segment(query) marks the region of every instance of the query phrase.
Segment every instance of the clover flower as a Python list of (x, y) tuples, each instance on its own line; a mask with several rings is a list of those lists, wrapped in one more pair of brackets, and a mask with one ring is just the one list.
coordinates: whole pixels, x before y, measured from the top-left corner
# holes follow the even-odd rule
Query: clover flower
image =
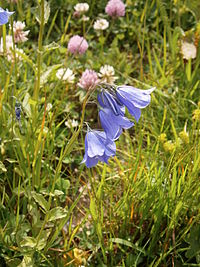
[(116, 95), (118, 99), (122, 104), (126, 106), (129, 112), (135, 119), (136, 119), (137, 123), (141, 115), (141, 109), (145, 108), (146, 107), (150, 104), (151, 97), (150, 95), (155, 89), (156, 88), (152, 88), (147, 90), (143, 90), (135, 88), (131, 86), (127, 86), (126, 85), (122, 86), (118, 86), (116, 89)]
[[(13, 46), (14, 46), (13, 43), (12, 36), (8, 35), (6, 37), (6, 54), (8, 61), (14, 61)], [(21, 60), (21, 56), (16, 52), (20, 52), (22, 54), (24, 53), (22, 49), (18, 49), (15, 45), (16, 57), (16, 59)], [(0, 41), (0, 54), (3, 54), (4, 51), (3, 46), (3, 38), (1, 38)]]
[(109, 22), (105, 19), (99, 19), (96, 21), (95, 22), (93, 26), (94, 29), (98, 31), (102, 30), (100, 31), (102, 31), (108, 28), (109, 26)]
[(113, 84), (115, 81), (116, 80), (119, 78), (113, 75), (115, 75), (115, 71), (113, 67), (109, 65), (105, 65), (100, 68), (100, 73), (99, 71), (98, 75), (101, 79), (101, 82), (104, 82), (109, 84)]
[(24, 42), (28, 40), (27, 36), (29, 33), (29, 29), (28, 31), (24, 31), (24, 29), (26, 26), (24, 22), (18, 21), (13, 23), (13, 27), (14, 37), (15, 43), (22, 42)]
[(9, 18), (14, 12), (10, 12), (6, 10), (5, 10), (0, 7), (0, 25), (6, 24), (7, 23)]
[[(11, 35), (7, 35), (6, 38), (6, 49), (8, 53), (13, 47), (13, 40)], [(3, 36), (0, 40), (0, 53), (3, 53)]]
[(67, 69), (61, 68), (59, 69), (58, 70), (56, 74), (56, 76), (58, 79), (62, 79), (62, 80), (67, 82), (70, 83), (74, 83), (75, 75), (74, 75), (72, 70), (68, 68)]
[(75, 11), (81, 14), (82, 13), (86, 13), (89, 9), (89, 5), (86, 3), (79, 3), (74, 6)]
[(87, 90), (92, 89), (99, 83), (97, 82), (99, 82), (97, 73), (93, 70), (86, 69), (82, 74), (81, 79), (80, 77), (78, 85), (82, 88)]
[(115, 18), (117, 17), (121, 17), (125, 15), (125, 4), (120, 0), (110, 0), (107, 4), (105, 10), (106, 13), (110, 16)]
[(82, 17), (82, 21), (85, 21), (83, 22), (89, 21), (90, 18), (87, 16), (83, 15)]
[(74, 128), (78, 126), (79, 124), (80, 123), (76, 120), (72, 119), (73, 120), (69, 119), (68, 121), (65, 121), (65, 126), (69, 128)]
[(116, 147), (115, 143), (111, 140), (108, 139), (105, 133), (106, 132), (94, 130), (88, 130), (88, 131), (85, 137), (85, 154), (82, 162), (80, 163), (85, 163), (88, 168), (95, 166), (98, 162), (99, 161), (106, 163), (108, 163), (108, 159), (116, 154)]
[(74, 35), (76, 36), (71, 37), (68, 44), (68, 50), (73, 54), (84, 54), (88, 48), (88, 44), (86, 40), (82, 37), (78, 35)]
[(184, 60), (185, 59), (187, 60), (196, 58), (197, 53), (197, 49), (195, 45), (193, 43), (189, 43), (184, 41), (181, 44), (181, 52)]

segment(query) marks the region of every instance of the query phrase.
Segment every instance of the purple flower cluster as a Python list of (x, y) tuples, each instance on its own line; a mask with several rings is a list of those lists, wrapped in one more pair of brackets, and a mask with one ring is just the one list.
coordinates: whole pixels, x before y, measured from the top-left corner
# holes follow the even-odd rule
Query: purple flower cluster
[(124, 3), (120, 0), (110, 0), (107, 4), (106, 8), (105, 9), (106, 13), (110, 16), (114, 18), (119, 17), (123, 17), (125, 14), (125, 7)]
[(153, 92), (154, 88), (147, 90), (143, 90), (139, 89), (129, 86), (123, 85), (125, 86), (119, 86), (116, 88), (112, 87), (108, 89), (102, 88), (97, 97), (100, 108), (99, 109), (99, 114), (101, 125), (104, 131), (88, 130), (88, 131), (85, 137), (85, 154), (82, 163), (85, 163), (88, 168), (95, 166), (99, 161), (103, 162), (108, 163), (108, 159), (116, 154), (116, 147), (114, 142), (119, 138), (122, 133), (123, 129), (129, 129), (135, 124), (129, 120), (125, 115), (125, 108), (127, 108), (130, 114), (135, 118), (137, 123), (141, 115), (141, 109), (147, 107), (150, 103), (151, 98), (150, 94)]
[(79, 54), (81, 55), (85, 53), (88, 48), (88, 44), (86, 40), (82, 37), (78, 35), (74, 35), (76, 36), (71, 37), (68, 44), (68, 50), (73, 54)]

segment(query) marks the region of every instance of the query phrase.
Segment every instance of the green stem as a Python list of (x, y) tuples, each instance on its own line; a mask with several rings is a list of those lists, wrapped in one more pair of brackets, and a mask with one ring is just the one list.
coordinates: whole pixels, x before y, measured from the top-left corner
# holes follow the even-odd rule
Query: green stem
[(42, 49), (43, 41), (44, 23), (44, 0), (41, 0), (40, 9), (40, 15), (41, 13), (40, 20), (40, 29), (38, 41), (38, 47), (37, 64), (37, 78), (34, 91), (34, 98), (37, 102), (38, 101), (40, 85), (41, 68), (42, 60)]
[[(78, 130), (75, 132), (73, 134), (69, 142), (65, 148), (63, 152), (61, 152), (61, 155), (57, 166), (56, 171), (53, 182), (51, 190), (51, 193), (54, 191), (55, 186), (58, 176), (59, 176), (62, 165), (63, 158), (68, 154), (69, 154), (71, 150), (73, 145), (78, 137), (81, 130), (83, 126), (84, 119), (86, 106), (88, 100), (92, 92), (90, 91), (88, 91), (86, 95), (83, 103), (82, 114), (80, 124)], [(48, 212), (47, 212), (44, 219), (42, 226), (39, 233), (37, 237), (37, 244), (39, 243), (40, 237), (45, 226), (48, 221)], [(51, 207), (52, 195), (53, 194), (50, 194), (48, 202), (48, 209), (49, 211)]]

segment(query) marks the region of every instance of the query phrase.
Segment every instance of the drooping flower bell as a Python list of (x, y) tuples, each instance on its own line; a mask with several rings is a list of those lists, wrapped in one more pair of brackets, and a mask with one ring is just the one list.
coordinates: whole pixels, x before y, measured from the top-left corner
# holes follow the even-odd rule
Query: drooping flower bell
[(108, 139), (105, 133), (106, 132), (94, 130), (88, 130), (88, 131), (85, 137), (85, 154), (82, 162), (80, 163), (85, 163), (88, 168), (95, 166), (98, 162), (99, 161), (106, 163), (108, 163), (108, 159), (116, 154), (116, 147), (115, 143), (111, 140)]
[(124, 115), (125, 113), (125, 107), (117, 98), (115, 92), (111, 91), (110, 92), (106, 90), (102, 90), (97, 96), (98, 101), (101, 107), (106, 108), (112, 109), (113, 113), (116, 115)]
[(128, 129), (130, 128), (135, 124), (129, 120), (129, 119), (125, 117), (125, 108), (117, 99), (114, 94), (104, 91), (106, 92), (101, 92), (98, 96), (98, 101), (101, 107), (99, 112), (100, 122), (101, 120), (101, 125), (104, 130), (106, 134), (108, 139), (115, 140), (117, 140), (121, 134), (123, 129)]
[(106, 134), (108, 139), (115, 140), (117, 140), (122, 133), (122, 130), (131, 128), (134, 124), (133, 122), (132, 122), (126, 117), (119, 114), (120, 115), (115, 115), (111, 109), (103, 108), (105, 109), (100, 109), (99, 114), (100, 119), (102, 127), (104, 130)]
[(129, 112), (135, 119), (136, 119), (137, 123), (141, 115), (141, 109), (145, 108), (146, 107), (150, 104), (151, 97), (150, 95), (155, 89), (156, 88), (152, 88), (147, 90), (143, 90), (135, 88), (131, 86), (127, 86), (123, 85), (125, 86), (118, 86), (116, 89), (116, 95), (119, 101), (125, 106), (126, 106)]
[(5, 10), (0, 7), (0, 25), (6, 24), (7, 23), (9, 18), (14, 12), (10, 12), (6, 10)]

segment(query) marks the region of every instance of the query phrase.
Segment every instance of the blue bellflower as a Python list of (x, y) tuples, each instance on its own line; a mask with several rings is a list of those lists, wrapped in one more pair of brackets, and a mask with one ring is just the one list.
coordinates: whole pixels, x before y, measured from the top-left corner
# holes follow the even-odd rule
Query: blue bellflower
[(126, 117), (119, 114), (120, 115), (115, 115), (112, 109), (106, 108), (102, 108), (104, 109), (100, 109), (99, 114), (100, 119), (102, 127), (104, 130), (106, 134), (108, 139), (115, 140), (117, 140), (121, 134), (122, 133), (122, 129), (128, 129), (130, 128), (135, 124), (132, 122), (127, 118)]
[(102, 91), (97, 97), (101, 108), (99, 112), (99, 115), (102, 127), (104, 130), (108, 138), (112, 140), (117, 140), (121, 134), (122, 133), (122, 129), (127, 129), (131, 128), (134, 124), (134, 123), (129, 121), (124, 115), (125, 115), (125, 106), (121, 104), (114, 94), (114, 93), (106, 91)]
[(98, 94), (97, 98), (99, 103), (102, 108), (107, 108), (112, 109), (113, 113), (116, 115), (122, 115), (122, 117), (125, 113), (125, 106), (119, 102), (119, 101), (114, 93), (110, 93), (107, 91), (102, 91), (102, 92)]
[(6, 10), (5, 10), (0, 7), (0, 25), (6, 24), (7, 23), (9, 18), (14, 12), (10, 12)]
[(125, 86), (118, 86), (116, 89), (116, 95), (118, 99), (122, 104), (126, 106), (129, 112), (135, 119), (136, 119), (137, 123), (141, 115), (141, 109), (145, 108), (146, 107), (150, 104), (151, 97), (150, 95), (155, 89), (156, 88), (152, 88), (147, 90), (143, 90), (135, 88), (131, 86), (127, 86), (123, 85)]
[(103, 162), (108, 163), (108, 159), (116, 154), (116, 147), (115, 143), (107, 138), (105, 132), (101, 131), (93, 130), (89, 130), (86, 135), (85, 138), (85, 154), (82, 162), (80, 163), (85, 163), (88, 168), (95, 166), (98, 162), (99, 161)]

